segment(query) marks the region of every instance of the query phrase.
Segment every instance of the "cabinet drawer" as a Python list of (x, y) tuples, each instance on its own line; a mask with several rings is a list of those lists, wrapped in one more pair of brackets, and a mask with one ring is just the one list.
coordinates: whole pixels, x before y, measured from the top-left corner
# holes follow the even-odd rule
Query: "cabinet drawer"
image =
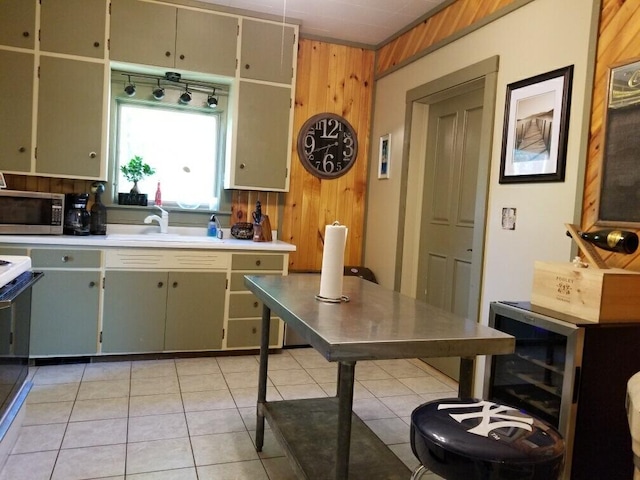
[(232, 259), (232, 270), (282, 270), (284, 263), (284, 256), (280, 255), (254, 254), (244, 255), (233, 254)]
[(7, 247), (1, 246), (0, 249), (0, 255), (10, 255), (27, 256), (29, 251), (25, 248), (11, 247)]
[(97, 250), (82, 250), (60, 249), (32, 249), (31, 254), (33, 268), (100, 268), (101, 264), (101, 252)]
[[(248, 290), (244, 282), (244, 276), (248, 273), (244, 272), (233, 272), (231, 274), (230, 287), (230, 291), (246, 291)], [(261, 272), (255, 274), (264, 275), (281, 275), (281, 272)]]
[[(228, 329), (227, 348), (253, 347), (257, 348), (260, 346), (261, 330), (261, 320), (230, 320), (228, 324)], [(271, 319), (270, 327), (269, 344), (273, 346), (278, 345), (278, 341), (280, 322), (278, 318)]]
[(108, 249), (105, 255), (105, 264), (107, 269), (125, 269), (129, 270), (138, 268), (143, 269), (178, 270), (186, 271), (197, 270), (211, 270), (228, 269), (228, 253), (211, 250), (203, 251), (160, 249)]
[(229, 314), (229, 318), (260, 318), (262, 314), (262, 302), (259, 300), (254, 295), (249, 293), (250, 294), (234, 294), (230, 295)]

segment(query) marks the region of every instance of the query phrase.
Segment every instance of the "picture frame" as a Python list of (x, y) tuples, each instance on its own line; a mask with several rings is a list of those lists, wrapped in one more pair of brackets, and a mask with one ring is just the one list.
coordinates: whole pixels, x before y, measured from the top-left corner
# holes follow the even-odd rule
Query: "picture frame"
[(391, 134), (386, 134), (380, 137), (379, 150), (378, 177), (378, 179), (386, 179), (390, 178), (390, 164)]
[(601, 145), (602, 154), (599, 159), (600, 181), (598, 193), (596, 197), (597, 225), (608, 227), (640, 228), (640, 204), (638, 200), (638, 184), (640, 177), (638, 166), (637, 152), (640, 147), (640, 141), (636, 134), (640, 121), (640, 58), (631, 58), (609, 66)]
[(566, 156), (573, 71), (572, 65), (515, 82), (507, 85), (499, 183), (561, 182), (565, 179)]

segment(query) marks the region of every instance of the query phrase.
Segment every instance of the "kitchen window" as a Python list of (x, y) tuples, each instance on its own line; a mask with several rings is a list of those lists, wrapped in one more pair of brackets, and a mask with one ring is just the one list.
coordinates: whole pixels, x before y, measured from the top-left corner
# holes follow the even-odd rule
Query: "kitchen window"
[(158, 181), (161, 187), (163, 205), (177, 208), (214, 210), (218, 208), (222, 185), (224, 146), (224, 132), (226, 97), (219, 96), (221, 100), (215, 109), (207, 105), (207, 93), (191, 91), (192, 101), (187, 105), (180, 103), (179, 98), (185, 90), (165, 88), (165, 94), (161, 101), (154, 99), (152, 93), (154, 85), (136, 84), (135, 96), (128, 96), (124, 90), (122, 79), (112, 82), (112, 94), (115, 99), (112, 126), (115, 130), (115, 135), (112, 139), (113, 155), (112, 173), (115, 185), (114, 196), (119, 192), (128, 192), (133, 186), (120, 171), (120, 165), (126, 164), (133, 156), (139, 156), (155, 170), (155, 174), (138, 182), (139, 191), (148, 195), (149, 205), (153, 204)]

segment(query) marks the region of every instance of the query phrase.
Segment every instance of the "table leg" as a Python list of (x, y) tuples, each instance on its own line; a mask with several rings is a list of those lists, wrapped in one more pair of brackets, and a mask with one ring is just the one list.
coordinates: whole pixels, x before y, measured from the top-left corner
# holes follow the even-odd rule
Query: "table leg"
[(338, 426), (338, 437), (336, 457), (336, 480), (346, 480), (348, 477), (348, 472), (350, 452), (351, 426), (355, 372), (355, 362), (339, 362), (339, 374), (338, 393), (339, 397)]
[(473, 398), (474, 365), (475, 357), (460, 357), (459, 386), (458, 396), (461, 398)]
[(261, 453), (264, 441), (264, 420), (263, 406), (266, 401), (268, 360), (268, 356), (270, 329), (270, 320), (271, 312), (269, 307), (263, 304), (262, 315), (261, 341), (260, 346), (260, 361), (259, 368), (258, 391), (256, 418), (256, 450)]

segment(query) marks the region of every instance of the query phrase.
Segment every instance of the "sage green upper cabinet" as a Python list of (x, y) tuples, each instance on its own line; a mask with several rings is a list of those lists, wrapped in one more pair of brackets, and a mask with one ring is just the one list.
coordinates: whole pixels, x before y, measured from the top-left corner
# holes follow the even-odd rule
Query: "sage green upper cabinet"
[(0, 44), (16, 47), (33, 49), (35, 45), (36, 31), (35, 32), (36, 16), (36, 2), (32, 0), (0, 0)]
[(287, 191), (289, 187), (288, 176), (288, 167), (290, 155), (290, 117), (292, 108), (291, 87), (264, 84), (240, 80), (239, 86), (237, 126), (234, 161), (228, 165), (232, 175), (225, 186), (227, 188), (270, 190), (277, 191)]
[(193, 71), (217, 74), (227, 76), (235, 76), (236, 64), (236, 50), (238, 31), (238, 21), (236, 17), (213, 14), (183, 9), (178, 9), (177, 16), (176, 55), (175, 64), (176, 68)]
[(42, 51), (61, 53), (97, 58), (104, 58), (105, 46), (105, 29), (107, 6), (106, 0), (41, 0), (40, 23), (40, 47)]
[(237, 17), (133, 0), (112, 0), (111, 11), (111, 26), (110, 59), (123, 62), (152, 65), (229, 76), (235, 76), (238, 23)]
[(34, 55), (29, 53), (0, 50), (0, 91), (6, 93), (0, 96), (0, 118), (5, 119), (3, 126), (0, 130), (0, 170), (5, 171), (29, 172), (30, 168), (33, 149), (31, 140), (33, 89)]
[(110, 49), (110, 59), (123, 62), (149, 64), (164, 67), (174, 67), (174, 58), (177, 8), (172, 6), (145, 2), (134, 0), (111, 0)]
[(92, 178), (99, 178), (102, 171), (102, 140), (104, 81), (105, 64), (47, 56), (43, 55), (40, 59), (40, 71), (39, 82), (36, 173), (77, 176)]
[(241, 78), (287, 84), (291, 85), (293, 80), (293, 67), (295, 36), (295, 31), (293, 27), (280, 24), (248, 19), (244, 18), (242, 22), (242, 30), (240, 72)]

